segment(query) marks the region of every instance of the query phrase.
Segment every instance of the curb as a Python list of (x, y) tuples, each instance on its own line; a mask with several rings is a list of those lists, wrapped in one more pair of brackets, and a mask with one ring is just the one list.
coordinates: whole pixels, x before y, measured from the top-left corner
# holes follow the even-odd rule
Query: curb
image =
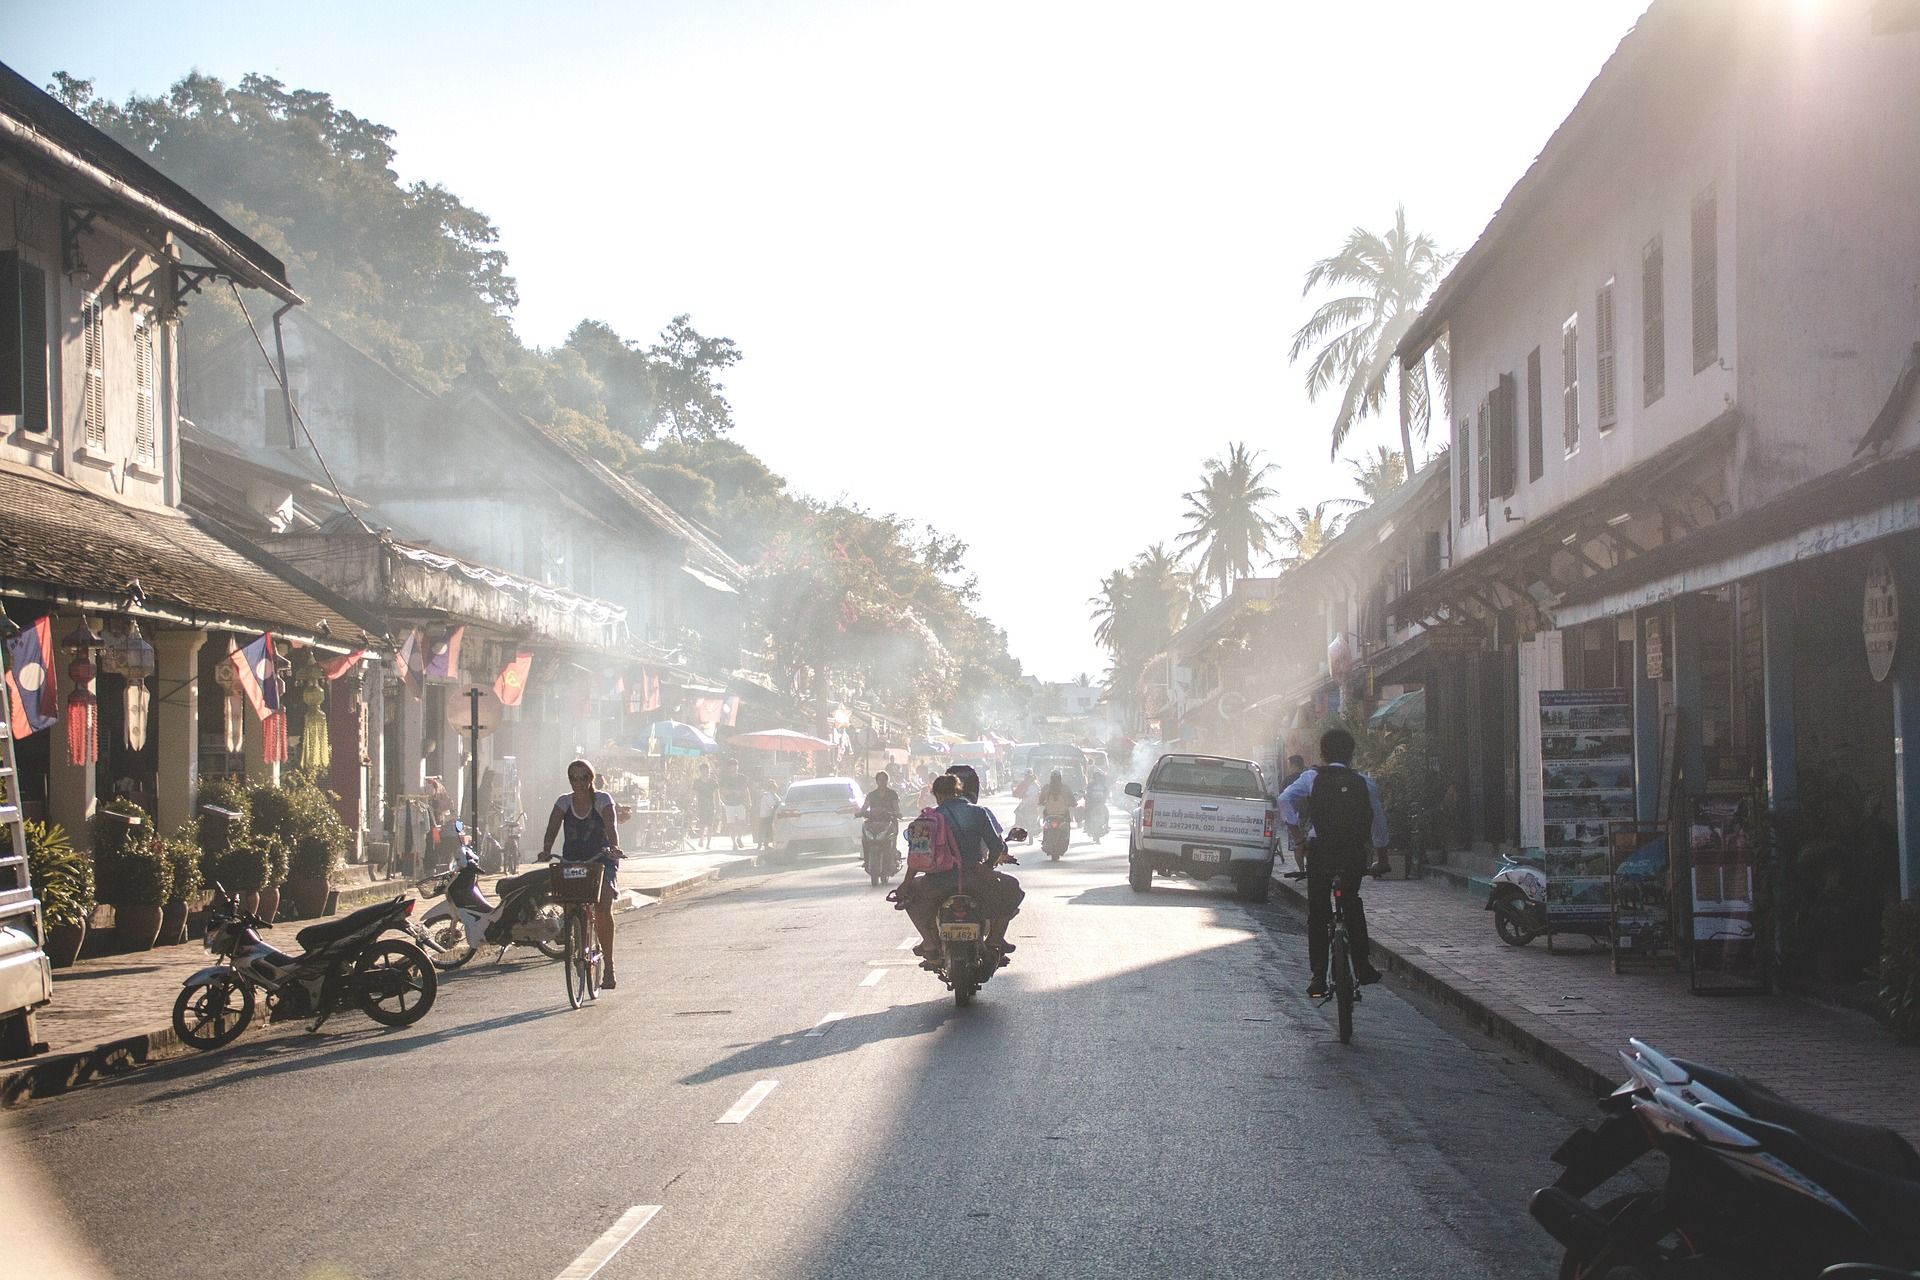
[[(1569, 1051), (1525, 1025), (1514, 1016), (1451, 984), (1415, 959), (1374, 934), (1369, 940), (1375, 962), (1385, 961), (1381, 968), (1399, 975), (1409, 986), (1470, 1019), (1487, 1037), (1522, 1052), (1578, 1088), (1600, 1098), (1612, 1092), (1619, 1080), (1592, 1067)], [(1273, 883), (1293, 906), (1304, 910), (1307, 900), (1302, 887), (1275, 876)]]

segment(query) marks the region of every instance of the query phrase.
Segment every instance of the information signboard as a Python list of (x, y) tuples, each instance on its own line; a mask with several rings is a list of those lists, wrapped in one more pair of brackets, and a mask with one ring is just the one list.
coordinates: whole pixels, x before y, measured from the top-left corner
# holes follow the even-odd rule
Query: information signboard
[(1693, 797), (1688, 834), (1692, 990), (1699, 994), (1766, 991), (1765, 953), (1757, 937), (1755, 912), (1756, 864), (1748, 824), (1748, 799), (1741, 795), (1708, 795)]
[(1623, 964), (1652, 961), (1671, 956), (1673, 947), (1670, 827), (1661, 823), (1617, 822), (1609, 823), (1612, 925), (1613, 972), (1621, 973)]
[(1541, 729), (1543, 832), (1542, 848), (1547, 878), (1548, 943), (1551, 948), (1555, 932), (1571, 932), (1603, 938), (1611, 924), (1611, 863), (1608, 824), (1634, 818), (1633, 721), (1629, 689), (1592, 690), (1543, 690), (1538, 694)]

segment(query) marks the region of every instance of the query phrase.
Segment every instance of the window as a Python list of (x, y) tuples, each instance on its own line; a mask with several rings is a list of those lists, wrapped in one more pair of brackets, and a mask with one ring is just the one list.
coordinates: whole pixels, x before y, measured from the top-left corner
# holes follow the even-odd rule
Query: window
[(1259, 767), (1251, 762), (1166, 757), (1156, 767), (1147, 784), (1147, 790), (1241, 799), (1264, 799), (1270, 795)]
[(1717, 201), (1714, 189), (1710, 187), (1693, 203), (1691, 224), (1692, 274), (1692, 333), (1694, 372), (1698, 373), (1718, 361), (1717, 272)]
[(1471, 434), (1468, 422), (1464, 418), (1458, 423), (1453, 469), (1458, 485), (1458, 521), (1463, 525), (1469, 521), (1471, 510), (1471, 477), (1467, 462), (1471, 445)]
[(1491, 495), (1510, 498), (1517, 486), (1517, 395), (1515, 379), (1511, 374), (1501, 374), (1490, 403), (1492, 436), (1491, 449), (1492, 460)]
[(1612, 429), (1617, 423), (1616, 377), (1617, 361), (1615, 342), (1614, 300), (1615, 282), (1610, 277), (1599, 289), (1596, 296), (1595, 334), (1596, 348), (1596, 388), (1598, 404), (1597, 428), (1603, 433)]
[(1526, 370), (1529, 455), (1529, 480), (1533, 481), (1541, 478), (1544, 470), (1544, 458), (1541, 351), (1537, 346), (1529, 353)]
[(157, 467), (156, 426), (156, 385), (158, 377), (154, 321), (144, 315), (136, 315), (133, 329), (136, 397), (133, 461), (137, 464), (151, 469)]
[(82, 429), (82, 446), (103, 450), (106, 440), (104, 307), (98, 295), (86, 294), (82, 301), (82, 323), (84, 334), (84, 387)]
[(18, 431), (35, 434), (50, 433), (49, 396), (49, 349), (46, 316), (46, 282), (44, 272), (12, 250), (0, 254), (0, 414), (16, 416)]
[(1477, 420), (1477, 440), (1478, 446), (1477, 463), (1478, 485), (1478, 510), (1484, 514), (1488, 507), (1491, 485), (1489, 401), (1483, 398), (1478, 409)]
[(1643, 378), (1643, 405), (1650, 406), (1664, 395), (1665, 357), (1664, 309), (1664, 268), (1662, 239), (1656, 235), (1643, 249), (1642, 274), (1642, 312), (1643, 334), (1642, 370)]
[(1564, 322), (1562, 336), (1563, 396), (1563, 442), (1566, 453), (1570, 455), (1578, 449), (1580, 429), (1579, 416), (1578, 339), (1577, 315), (1570, 317)]

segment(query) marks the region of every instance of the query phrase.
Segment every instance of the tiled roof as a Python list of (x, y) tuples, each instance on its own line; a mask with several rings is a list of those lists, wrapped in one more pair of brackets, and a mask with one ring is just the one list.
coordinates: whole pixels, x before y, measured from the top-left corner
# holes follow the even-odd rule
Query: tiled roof
[(0, 463), (0, 593), (71, 600), (86, 605), (118, 610), (137, 580), (143, 601), (131, 612), (235, 629), (266, 629), (327, 648), (354, 649), (369, 641), (362, 619), (265, 569), (180, 512), (133, 508), (95, 494), (64, 478)]

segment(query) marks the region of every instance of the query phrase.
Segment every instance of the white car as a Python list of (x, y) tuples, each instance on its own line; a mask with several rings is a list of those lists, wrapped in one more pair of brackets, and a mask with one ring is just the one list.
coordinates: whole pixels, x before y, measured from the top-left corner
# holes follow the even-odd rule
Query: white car
[(775, 813), (772, 838), (776, 853), (793, 854), (805, 848), (860, 850), (862, 820), (858, 815), (865, 795), (851, 777), (831, 777), (792, 781), (788, 786)]

